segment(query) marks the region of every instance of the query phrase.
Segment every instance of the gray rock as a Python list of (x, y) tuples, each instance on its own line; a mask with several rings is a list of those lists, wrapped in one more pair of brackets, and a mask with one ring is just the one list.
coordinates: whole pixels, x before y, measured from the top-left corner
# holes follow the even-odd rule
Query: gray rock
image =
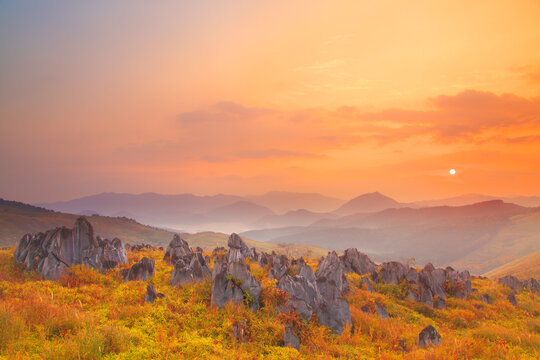
[(379, 276), (382, 281), (389, 284), (398, 285), (401, 280), (407, 276), (408, 270), (406, 266), (398, 262), (392, 261), (390, 262), (386, 262), (382, 264), (379, 272)]
[(84, 216), (76, 220), (73, 230), (63, 227), (50, 230), (44, 233), (26, 234), (20, 240), (14, 254), (14, 258), (17, 262), (25, 264), (27, 270), (34, 270), (43, 276), (44, 280), (56, 280), (67, 271), (67, 268), (73, 265), (82, 264), (101, 272), (115, 267), (121, 263), (127, 263), (127, 255), (122, 241), (116, 238), (111, 241), (94, 238), (93, 228)]
[(498, 283), (502, 284), (509, 287), (510, 288), (515, 291), (519, 291), (521, 287), (521, 283), (520, 280), (513, 276), (508, 275), (502, 278), (498, 279)]
[(144, 256), (140, 261), (129, 268), (121, 271), (121, 274), (125, 282), (126, 281), (146, 281), (154, 275), (155, 271), (155, 263), (154, 259), (150, 259)]
[(514, 294), (513, 292), (508, 295), (507, 299), (512, 305), (516, 306), (518, 305), (517, 300), (515, 296), (515, 292)]
[(161, 293), (158, 293), (152, 284), (148, 284), (147, 286), (147, 290), (145, 298), (145, 302), (149, 303), (153, 303), (154, 302), (156, 298), (163, 298), (165, 295)]
[(294, 276), (284, 275), (277, 284), (277, 288), (288, 293), (287, 306), (298, 313), (304, 320), (309, 321), (312, 315), (321, 303), (322, 299), (320, 294), (315, 284), (310, 282), (305, 277), (298, 275)]
[(193, 254), (193, 252), (188, 243), (184, 240), (176, 233), (166, 249), (165, 254), (163, 260), (170, 260), (171, 265), (175, 265), (177, 260)]
[(284, 345), (299, 350), (300, 346), (300, 342), (298, 337), (290, 325), (286, 325), (284, 331)]
[(179, 259), (176, 263), (173, 271), (171, 275), (171, 286), (182, 286), (188, 283), (202, 282), (211, 277), (212, 274), (207, 264), (205, 259), (199, 251), (190, 257), (189, 255), (184, 257), (184, 259)]
[(267, 266), (270, 262), (270, 256), (266, 253), (262, 252), (257, 256), (257, 260), (259, 267), (263, 268)]
[(290, 266), (289, 258), (285, 255), (274, 255), (272, 258), (272, 265), (269, 274), (269, 278), (273, 278), (278, 280), (285, 275)]
[(305, 277), (309, 283), (314, 283), (316, 282), (316, 278), (314, 273), (312, 267), (305, 263), (300, 265), (299, 266), (299, 275)]
[(261, 289), (261, 284), (251, 273), (245, 262), (245, 255), (242, 254), (243, 248), (249, 250), (241, 238), (236, 234), (232, 234), (229, 239), (228, 243), (230, 247), (228, 257), (216, 260), (212, 274), (212, 289), (211, 302), (220, 307), (224, 306), (227, 302), (232, 301), (235, 303), (239, 303), (243, 302), (255, 311), (259, 308)]
[(406, 280), (410, 283), (418, 283), (418, 271), (415, 269), (411, 267), (407, 272), (406, 276)]
[(335, 251), (332, 252), (320, 262), (315, 275), (318, 288), (323, 298), (331, 300), (341, 297), (342, 292), (348, 291), (348, 284), (343, 267)]
[(421, 347), (425, 347), (433, 345), (435, 346), (439, 344), (441, 340), (441, 336), (440, 335), (432, 325), (429, 325), (421, 331), (418, 338), (417, 344)]
[(367, 255), (358, 252), (357, 248), (350, 248), (345, 250), (344, 255), (341, 256), (340, 259), (343, 265), (345, 272), (352, 272), (363, 275), (371, 273), (377, 270), (376, 265), (371, 261)]
[(540, 285), (536, 279), (535, 278), (531, 278), (522, 282), (522, 287), (537, 294), (540, 293)]
[(438, 309), (442, 309), (446, 308), (446, 301), (445, 299), (440, 297), (436, 297), (435, 301), (434, 302), (434, 307)]
[(317, 316), (321, 324), (334, 331), (336, 333), (341, 335), (343, 331), (346, 324), (352, 324), (350, 309), (348, 301), (344, 297), (340, 297), (333, 300), (327, 301), (329, 300), (324, 301), (317, 309)]

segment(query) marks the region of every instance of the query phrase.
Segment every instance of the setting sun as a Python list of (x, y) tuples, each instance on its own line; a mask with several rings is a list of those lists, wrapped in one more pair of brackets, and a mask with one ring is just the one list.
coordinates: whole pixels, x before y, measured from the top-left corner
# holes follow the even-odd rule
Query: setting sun
[(450, 169), (449, 173), (452, 175), (455, 175), (456, 174), (456, 170), (454, 169)]

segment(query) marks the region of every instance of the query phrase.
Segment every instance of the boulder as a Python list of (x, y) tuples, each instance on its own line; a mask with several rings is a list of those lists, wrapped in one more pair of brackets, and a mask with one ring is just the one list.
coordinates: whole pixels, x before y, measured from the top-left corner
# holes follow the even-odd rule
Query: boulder
[(315, 275), (318, 288), (321, 294), (324, 299), (334, 299), (341, 297), (341, 293), (348, 290), (348, 283), (344, 271), (343, 266), (335, 251), (332, 252), (320, 262)]
[(26, 234), (20, 240), (14, 254), (15, 260), (20, 263), (24, 263), (28, 270), (34, 270), (43, 276), (44, 280), (55, 280), (67, 271), (67, 268), (73, 265), (83, 264), (100, 272), (111, 269), (122, 263), (127, 263), (127, 255), (122, 241), (116, 238), (110, 241), (95, 238), (92, 226), (85, 217), (79, 217), (71, 230), (65, 227), (53, 229), (44, 233)]
[(175, 265), (176, 261), (181, 258), (184, 258), (185, 256), (193, 254), (193, 252), (188, 243), (184, 240), (176, 233), (166, 249), (165, 254), (163, 260), (170, 260), (170, 265)]
[(509, 287), (510, 288), (515, 291), (519, 291), (521, 287), (521, 283), (520, 280), (513, 276), (508, 275), (502, 278), (498, 279), (498, 283), (502, 284)]
[(249, 250), (241, 238), (236, 234), (232, 234), (229, 239), (228, 243), (230, 248), (227, 258), (224, 257), (216, 260), (212, 274), (212, 289), (211, 302), (220, 307), (224, 306), (227, 302), (232, 301), (235, 303), (239, 303), (243, 302), (255, 312), (259, 307), (259, 300), (261, 292), (261, 284), (251, 273), (245, 261), (245, 255), (242, 253), (243, 249)]
[(188, 283), (202, 282), (211, 277), (212, 274), (207, 264), (205, 259), (200, 252), (190, 255), (192, 256), (187, 255), (182, 259), (178, 259), (174, 267), (174, 269), (171, 275), (171, 286), (182, 286)]
[(314, 284), (316, 282), (316, 278), (314, 273), (312, 267), (305, 263), (299, 265), (299, 274), (297, 274), (304, 277), (308, 280), (307, 281)]
[(293, 348), (299, 350), (300, 346), (300, 342), (298, 337), (290, 325), (286, 325), (284, 331), (284, 342), (285, 346)]
[(150, 259), (144, 256), (140, 261), (129, 268), (121, 271), (121, 274), (125, 282), (126, 281), (146, 281), (154, 275), (155, 271), (155, 263), (154, 259)]
[(376, 265), (371, 261), (367, 255), (358, 252), (357, 248), (350, 248), (345, 250), (344, 254), (340, 258), (345, 272), (351, 272), (356, 273), (362, 275), (371, 273), (377, 270)]
[(421, 347), (425, 347), (433, 345), (435, 346), (439, 344), (441, 340), (441, 336), (440, 335), (432, 325), (429, 325), (421, 331), (418, 338), (417, 345)]
[(434, 307), (438, 309), (442, 309), (446, 308), (446, 300), (443, 298), (437, 296), (435, 299), (434, 303)]
[(257, 260), (259, 267), (263, 268), (267, 266), (270, 262), (270, 256), (266, 253), (262, 252), (257, 256)]
[(269, 274), (269, 278), (273, 278), (278, 280), (285, 275), (290, 266), (289, 258), (285, 255), (274, 255), (272, 258), (272, 265)]
[(535, 293), (540, 293), (540, 285), (536, 279), (535, 278), (531, 278), (522, 282), (522, 287), (531, 291)]
[(398, 285), (401, 280), (406, 276), (408, 272), (408, 268), (401, 263), (392, 261), (390, 262), (386, 262), (382, 264), (379, 272), (379, 276), (380, 280), (384, 282), (389, 284)]
[(145, 302), (149, 303), (153, 303), (154, 302), (156, 298), (163, 298), (165, 295), (161, 293), (158, 293), (152, 284), (148, 284), (147, 286), (147, 290), (145, 298)]
[(312, 315), (316, 310), (322, 301), (321, 296), (315, 284), (315, 283), (310, 282), (304, 277), (300, 275), (293, 276), (285, 275), (280, 280), (277, 285), (277, 288), (288, 293), (287, 306), (294, 311), (298, 312), (301, 317), (306, 321), (310, 320)]
[(343, 331), (346, 324), (352, 324), (350, 309), (348, 301), (344, 297), (340, 297), (333, 300), (324, 300), (317, 310), (317, 316), (321, 324), (334, 331), (336, 333), (341, 335)]

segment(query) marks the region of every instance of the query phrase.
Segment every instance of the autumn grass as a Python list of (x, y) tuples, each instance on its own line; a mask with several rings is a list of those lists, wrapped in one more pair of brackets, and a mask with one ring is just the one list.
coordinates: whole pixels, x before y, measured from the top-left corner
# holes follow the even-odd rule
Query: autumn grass
[[(475, 279), (472, 286), (478, 290), (472, 293), (469, 300), (449, 298), (446, 309), (432, 309), (405, 299), (402, 286), (379, 286), (380, 293), (370, 293), (361, 286), (361, 275), (349, 274), (350, 291), (346, 296), (350, 303), (353, 323), (346, 327), (343, 335), (335, 335), (318, 323), (315, 317), (308, 323), (301, 320), (295, 312), (278, 312), (288, 295), (276, 288), (276, 280), (268, 278), (268, 269), (250, 262), (252, 272), (262, 283), (261, 308), (255, 313), (244, 306), (228, 304), (221, 310), (210, 304), (211, 281), (175, 288), (170, 286), (171, 265), (162, 261), (163, 252), (146, 250), (129, 254), (130, 266), (144, 256), (156, 259), (156, 274), (150, 281), (167, 296), (148, 305), (144, 301), (147, 282), (136, 281), (125, 283), (119, 279), (117, 270), (102, 274), (80, 266), (73, 268), (57, 282), (42, 281), (13, 262), (12, 250), (0, 250), (0, 358), (13, 359), (295, 359), (538, 359), (540, 349), (539, 295), (522, 292), (517, 294), (518, 308), (505, 301), (510, 290), (489, 280)], [(416, 346), (418, 333), (430, 323), (441, 333), (442, 342), (439, 346), (423, 349)], [(301, 341), (300, 351), (283, 347), (283, 332), (286, 324), (291, 324)], [(390, 315), (390, 319), (379, 319), (375, 312), (375, 302), (382, 304)], [(485, 304), (479, 297), (486, 292), (494, 299), (493, 304)], [(243, 328), (240, 341), (234, 335), (234, 328)], [(361, 311), (363, 305), (372, 309), (369, 315)]]

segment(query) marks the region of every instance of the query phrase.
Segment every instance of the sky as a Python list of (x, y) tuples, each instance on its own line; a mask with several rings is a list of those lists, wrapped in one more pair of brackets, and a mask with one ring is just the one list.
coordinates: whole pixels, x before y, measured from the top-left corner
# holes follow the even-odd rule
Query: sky
[(133, 193), (258, 194), (273, 190), (316, 192), (345, 199), (376, 190), (402, 201), (440, 198), (470, 193), (498, 195), (540, 195), (540, 1), (460, 1), (207, 1), (46, 1), (0, 1), (0, 197), (27, 202), (60, 201), (107, 191)]

